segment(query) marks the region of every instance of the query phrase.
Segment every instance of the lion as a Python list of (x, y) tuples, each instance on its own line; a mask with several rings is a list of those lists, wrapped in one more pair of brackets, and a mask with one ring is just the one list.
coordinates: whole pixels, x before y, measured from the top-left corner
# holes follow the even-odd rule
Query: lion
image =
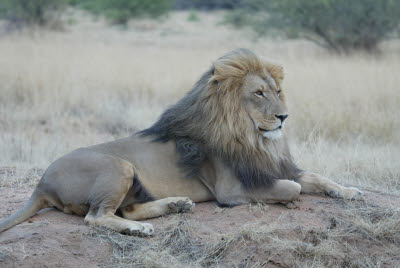
[(0, 223), (0, 233), (24, 221), (36, 214), (41, 209), (53, 207), (66, 213), (81, 215), (88, 224), (102, 226), (125, 234), (145, 236), (154, 235), (153, 225), (139, 221), (168, 214), (191, 211), (197, 202), (214, 201), (224, 206), (233, 206), (252, 202), (281, 203), (286, 204), (298, 199), (301, 193), (316, 194), (325, 194), (335, 198), (354, 199), (361, 196), (362, 192), (356, 188), (342, 186), (320, 175), (299, 169), (293, 161), (284, 133), (285, 122), (288, 115), (282, 83), (284, 78), (283, 67), (270, 62), (246, 49), (238, 49), (216, 60), (208, 71), (203, 74), (191, 91), (173, 106), (165, 111), (152, 126), (126, 138), (75, 150), (52, 163), (45, 172), (29, 200), (22, 208)]

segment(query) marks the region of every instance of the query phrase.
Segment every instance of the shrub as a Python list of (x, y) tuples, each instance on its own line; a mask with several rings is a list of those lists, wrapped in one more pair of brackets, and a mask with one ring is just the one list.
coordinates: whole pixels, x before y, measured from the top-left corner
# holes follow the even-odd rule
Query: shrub
[(147, 16), (155, 18), (165, 14), (170, 10), (172, 5), (171, 0), (145, 0), (147, 1), (139, 0), (84, 0), (80, 2), (77, 2), (73, 0), (70, 0), (72, 4), (75, 4), (97, 15), (103, 15), (107, 18), (114, 24), (126, 24), (130, 18)]
[(187, 18), (188, 21), (195, 22), (200, 21), (200, 19), (194, 10), (191, 10), (188, 17)]
[(62, 0), (0, 0), (0, 18), (8, 21), (11, 27), (20, 28), (27, 25), (33, 25), (44, 26), (48, 25), (57, 21), (61, 11), (65, 6), (65, 2)]
[(347, 52), (357, 49), (372, 51), (376, 50), (378, 44), (392, 33), (399, 30), (400, 16), (400, 0), (394, 0), (298, 0), (294, 1), (288, 0), (272, 0), (268, 1), (256, 0), (245, 0), (237, 5), (235, 10), (226, 18), (227, 22), (231, 23), (239, 27), (247, 25), (252, 27), (258, 34), (263, 35), (267, 33), (269, 29), (276, 29), (281, 31), (290, 37), (301, 37), (309, 39), (318, 44), (337, 52)]
[(174, 8), (177, 9), (189, 9), (208, 10), (227, 9), (231, 9), (235, 7), (236, 6), (234, 5), (243, 0), (175, 0), (174, 3)]

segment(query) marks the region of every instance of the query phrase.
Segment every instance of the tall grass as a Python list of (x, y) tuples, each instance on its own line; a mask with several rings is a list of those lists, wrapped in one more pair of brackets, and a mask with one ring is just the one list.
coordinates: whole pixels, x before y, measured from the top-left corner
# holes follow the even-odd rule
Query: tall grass
[[(397, 160), (400, 156), (400, 121), (396, 119), (399, 112), (400, 95), (398, 90), (400, 83), (400, 44), (388, 43), (382, 54), (375, 56), (361, 54), (349, 56), (335, 56), (305, 41), (276, 41), (263, 39), (256, 42), (244, 31), (237, 31), (226, 26), (216, 26), (224, 14), (219, 13), (205, 14), (199, 13), (200, 23), (187, 22), (188, 12), (177, 12), (164, 22), (141, 20), (128, 24), (128, 30), (122, 31), (99, 22), (94, 22), (86, 17), (78, 16), (76, 24), (68, 26), (66, 32), (59, 33), (53, 32), (17, 33), (13, 35), (1, 35), (0, 41), (0, 167), (14, 167), (18, 169), (45, 168), (51, 161), (77, 147), (106, 141), (125, 136), (154, 122), (164, 109), (182, 97), (216, 58), (237, 47), (246, 47), (283, 65), (286, 73), (284, 84), (289, 100), (290, 114), (287, 131), (295, 158), (302, 168), (319, 172), (343, 183), (393, 193), (400, 193), (400, 164)], [(1, 186), (10, 178), (0, 172)]]

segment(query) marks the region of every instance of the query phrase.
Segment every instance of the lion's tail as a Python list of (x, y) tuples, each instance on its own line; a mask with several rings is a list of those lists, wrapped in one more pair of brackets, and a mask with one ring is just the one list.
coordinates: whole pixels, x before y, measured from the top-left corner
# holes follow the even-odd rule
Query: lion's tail
[(21, 208), (9, 217), (5, 219), (6, 220), (0, 222), (0, 233), (26, 220), (34, 215), (40, 210), (48, 207), (47, 203), (36, 190), (35, 190), (28, 202)]

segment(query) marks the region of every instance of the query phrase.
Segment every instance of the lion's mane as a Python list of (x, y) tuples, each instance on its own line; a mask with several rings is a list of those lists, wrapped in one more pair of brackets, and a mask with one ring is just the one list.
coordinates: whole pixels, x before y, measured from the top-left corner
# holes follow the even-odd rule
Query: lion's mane
[(193, 176), (198, 173), (203, 163), (212, 156), (221, 157), (226, 165), (233, 169), (234, 173), (245, 188), (267, 187), (272, 186), (275, 180), (280, 179), (296, 180), (301, 172), (293, 162), (285, 139), (271, 140), (264, 139), (255, 132), (253, 124), (246, 112), (241, 106), (241, 86), (247, 73), (256, 73), (265, 79), (269, 74), (274, 79), (279, 87), (283, 78), (283, 71), (281, 67), (267, 62), (246, 49), (238, 49), (217, 60), (210, 69), (200, 79), (189, 93), (177, 103), (165, 111), (154, 125), (140, 132), (144, 136), (154, 136), (154, 141), (162, 142), (175, 141), (180, 165), (188, 172), (188, 176)]

